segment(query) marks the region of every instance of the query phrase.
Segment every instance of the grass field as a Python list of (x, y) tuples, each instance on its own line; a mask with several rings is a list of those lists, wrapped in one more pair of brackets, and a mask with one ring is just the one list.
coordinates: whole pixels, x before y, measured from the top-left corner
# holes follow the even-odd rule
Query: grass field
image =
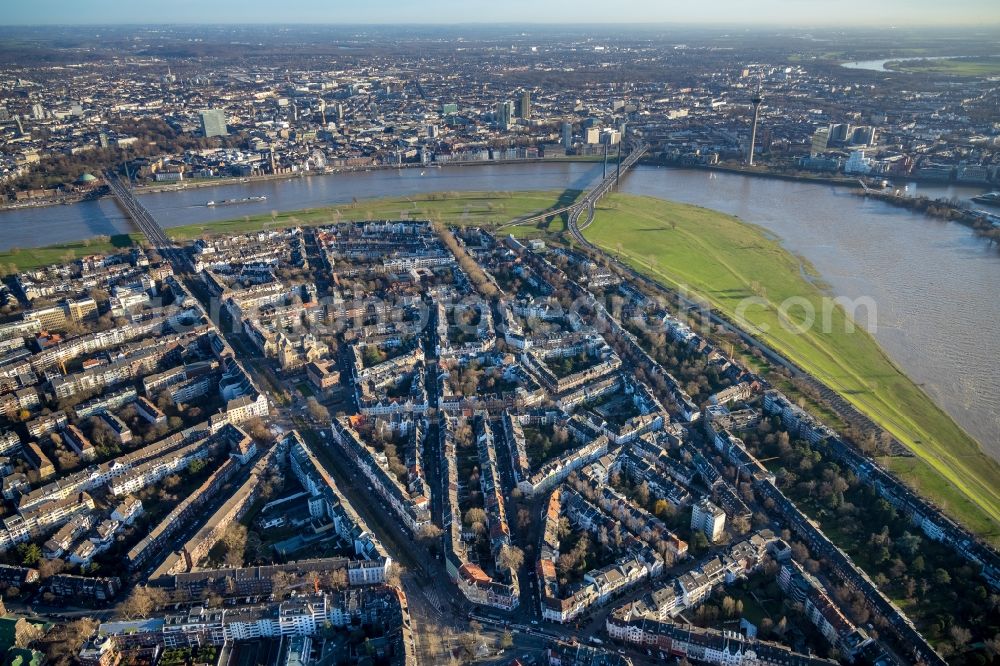
[[(403, 197), (372, 199), (335, 206), (252, 216), (210, 223), (173, 227), (165, 230), (170, 237), (179, 240), (190, 240), (206, 234), (230, 234), (301, 225), (319, 225), (342, 221), (376, 219), (428, 219), (445, 223), (491, 226), (506, 223), (518, 218), (560, 207), (578, 196), (578, 190), (554, 191), (531, 192), (445, 192)], [(141, 240), (141, 233), (96, 238), (30, 249), (16, 249), (0, 252), (0, 268), (26, 270), (74, 259), (90, 254), (114, 252)], [(522, 237), (564, 230), (566, 221), (558, 219), (545, 228), (534, 225), (511, 226), (509, 232)]]
[[(180, 240), (196, 238), (204, 234), (237, 233), (298, 225), (311, 225), (328, 224), (340, 221), (380, 219), (424, 219), (451, 224), (464, 224), (490, 226), (502, 224), (517, 218), (556, 207), (561, 198), (577, 195), (571, 190), (566, 192), (550, 191), (507, 193), (509, 192), (446, 192), (400, 197), (364, 200), (343, 205), (265, 215), (249, 216), (221, 222), (175, 227), (166, 230), (170, 237)], [(510, 228), (512, 233), (527, 235), (544, 231), (529, 225)]]
[[(780, 319), (779, 306), (786, 299), (797, 296), (821, 313), (824, 293), (813, 278), (814, 269), (785, 250), (763, 230), (716, 211), (651, 198), (615, 194), (604, 200), (586, 237), (613, 255), (618, 254), (639, 270), (672, 287), (686, 289), (698, 295), (848, 399), (913, 450), (920, 461), (892, 462), (893, 469), (973, 530), (996, 543), (1000, 537), (1000, 465), (990, 457), (889, 360), (873, 338), (859, 326), (847, 333), (848, 316), (839, 306), (829, 311), (830, 326), (812, 326), (800, 334), (786, 329)], [(800, 323), (800, 306), (788, 310), (791, 323)], [(737, 316), (746, 297), (755, 297), (757, 302)]]
[(956, 76), (981, 77), (1000, 76), (1000, 57), (984, 57), (980, 58), (965, 58), (901, 61), (891, 61), (885, 64), (886, 69), (917, 74), (940, 74)]
[(130, 246), (143, 237), (138, 233), (99, 237), (36, 248), (14, 248), (0, 253), (0, 267), (8, 269), (13, 266), (18, 270), (25, 270), (62, 262), (71, 261), (82, 256), (115, 252)]

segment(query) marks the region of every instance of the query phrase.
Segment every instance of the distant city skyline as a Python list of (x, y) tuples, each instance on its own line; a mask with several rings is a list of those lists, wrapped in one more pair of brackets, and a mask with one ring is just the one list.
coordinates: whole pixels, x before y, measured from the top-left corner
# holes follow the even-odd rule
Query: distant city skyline
[(466, 0), (383, 0), (370, 3), (350, 3), (315, 0), (294, 0), (279, 4), (257, 0), (219, 0), (209, 3), (198, 0), (176, 0), (170, 3), (123, 3), (118, 0), (92, 0), (88, 2), (71, 2), (67, 0), (38, 0), (10, 4), (4, 8), (3, 25), (30, 25), (202, 23), (421, 24), (482, 23), (660, 23), (671, 24), (847, 26), (1000, 25), (1000, 10), (995, 0), (968, 0), (943, 4), (937, 0), (886, 0), (876, 3), (854, 0), (820, 4), (798, 0), (721, 0), (699, 4), (665, 3), (661, 0), (621, 0), (613, 5), (587, 6), (575, 0), (509, 0), (504, 3), (469, 4)]

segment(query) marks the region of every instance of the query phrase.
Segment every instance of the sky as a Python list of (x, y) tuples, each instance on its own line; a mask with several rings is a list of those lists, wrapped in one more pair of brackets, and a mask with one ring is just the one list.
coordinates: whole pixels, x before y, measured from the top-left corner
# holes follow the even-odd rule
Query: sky
[(331, 0), (4, 0), (0, 25), (148, 23), (308, 23), (312, 24), (393, 23), (617, 23), (737, 24), (831, 26), (920, 25), (1000, 25), (1000, 2), (996, 0), (853, 0), (711, 0), (696, 2), (689, 0), (505, 0)]

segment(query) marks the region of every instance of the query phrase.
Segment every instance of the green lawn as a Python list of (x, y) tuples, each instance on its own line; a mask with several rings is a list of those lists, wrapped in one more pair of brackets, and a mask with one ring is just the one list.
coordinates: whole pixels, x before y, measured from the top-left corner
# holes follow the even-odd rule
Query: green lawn
[(0, 267), (9, 272), (11, 267), (21, 271), (57, 263), (63, 263), (87, 255), (112, 253), (132, 245), (142, 237), (140, 233), (100, 237), (37, 248), (14, 248), (0, 252)]
[[(613, 255), (619, 253), (636, 268), (671, 287), (689, 290), (707, 300), (710, 304), (830, 386), (909, 446), (926, 465), (892, 465), (907, 481), (922, 488), (974, 531), (994, 540), (1000, 533), (1000, 465), (988, 455), (887, 358), (873, 338), (859, 326), (847, 333), (848, 316), (839, 306), (830, 310), (828, 333), (819, 325), (800, 333), (787, 330), (779, 319), (778, 308), (785, 299), (797, 296), (822, 313), (823, 291), (806, 277), (816, 273), (813, 268), (781, 247), (780, 243), (760, 228), (714, 211), (652, 198), (615, 194), (602, 201), (595, 222), (585, 231), (588, 238)], [(743, 318), (736, 316), (745, 298), (754, 297), (760, 302), (742, 310)], [(799, 323), (800, 307), (789, 309), (793, 323)]]
[[(195, 239), (204, 235), (232, 234), (300, 225), (321, 225), (343, 221), (377, 219), (427, 219), (449, 224), (480, 225), (490, 227), (559, 207), (576, 198), (578, 191), (505, 192), (446, 192), (366, 200), (335, 206), (251, 216), (216, 222), (173, 227), (165, 230), (170, 237), (179, 241)], [(83, 240), (31, 249), (14, 249), (0, 252), (0, 269), (10, 273), (12, 268), (21, 271), (75, 259), (85, 255), (115, 252), (143, 239), (141, 234), (134, 233)], [(565, 227), (564, 219), (557, 219), (547, 226), (535, 224), (512, 226), (504, 231), (520, 237), (540, 236), (550, 231), (562, 231)]]
[[(947, 512), (968, 523), (968, 516), (975, 516), (979, 513), (978, 508), (971, 498), (961, 492), (925, 460), (919, 457), (890, 457), (877, 459), (883, 466), (905, 480), (924, 497), (933, 498), (935, 502)], [(994, 544), (1000, 544), (1000, 533), (993, 522), (993, 529), (980, 533)]]
[[(566, 194), (556, 191), (532, 192), (448, 192), (365, 200), (327, 207), (253, 216), (211, 223), (168, 228), (167, 232), (173, 239), (184, 240), (197, 238), (204, 234), (238, 233), (299, 225), (319, 225), (353, 220), (392, 219), (430, 220), (450, 224), (461, 224), (491, 226), (502, 224), (518, 218), (557, 207), (557, 201)], [(531, 224), (509, 228), (511, 233), (527, 235), (544, 231)]]
[(886, 63), (886, 68), (896, 71), (919, 74), (940, 74), (956, 76), (981, 77), (1000, 76), (1000, 57), (978, 57), (976, 58), (962, 58), (931, 60), (893, 61)]

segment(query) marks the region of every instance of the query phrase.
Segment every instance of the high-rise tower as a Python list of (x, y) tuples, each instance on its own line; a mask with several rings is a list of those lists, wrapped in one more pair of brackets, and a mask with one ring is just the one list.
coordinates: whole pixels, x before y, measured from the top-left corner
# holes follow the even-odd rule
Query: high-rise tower
[(530, 93), (528, 90), (524, 90), (521, 97), (518, 112), (519, 116), (524, 119), (527, 120), (531, 118), (531, 110)]
[(510, 101), (499, 102), (495, 115), (495, 119), (497, 127), (502, 130), (508, 130), (513, 123), (514, 111), (514, 103)]
[(751, 134), (748, 149), (748, 165), (753, 167), (754, 161), (754, 153), (760, 106), (763, 101), (761, 87), (759, 83), (758, 86), (751, 100), (753, 107), (753, 118)]
[(573, 128), (572, 123), (563, 121), (562, 126), (562, 142), (563, 148), (568, 149), (572, 148), (573, 142)]

